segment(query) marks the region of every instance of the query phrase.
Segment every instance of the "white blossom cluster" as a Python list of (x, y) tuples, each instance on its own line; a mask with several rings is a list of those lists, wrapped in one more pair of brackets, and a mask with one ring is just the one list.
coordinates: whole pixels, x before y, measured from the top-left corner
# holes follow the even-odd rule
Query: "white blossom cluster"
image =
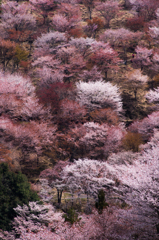
[(105, 107), (111, 107), (118, 112), (118, 113), (122, 111), (122, 102), (120, 94), (119, 89), (116, 85), (114, 87), (110, 82), (106, 82), (99, 80), (100, 81), (92, 82), (85, 82), (79, 81), (81, 82), (76, 83), (77, 91), (77, 99), (81, 105), (83, 105), (90, 109)]

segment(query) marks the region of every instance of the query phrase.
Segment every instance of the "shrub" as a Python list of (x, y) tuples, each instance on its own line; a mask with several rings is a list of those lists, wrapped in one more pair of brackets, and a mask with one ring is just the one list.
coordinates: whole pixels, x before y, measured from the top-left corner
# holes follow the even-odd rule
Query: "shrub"
[(64, 220), (67, 221), (71, 223), (72, 224), (80, 220), (80, 218), (78, 218), (78, 213), (72, 208), (70, 208), (67, 212), (67, 213), (62, 216), (66, 219)]

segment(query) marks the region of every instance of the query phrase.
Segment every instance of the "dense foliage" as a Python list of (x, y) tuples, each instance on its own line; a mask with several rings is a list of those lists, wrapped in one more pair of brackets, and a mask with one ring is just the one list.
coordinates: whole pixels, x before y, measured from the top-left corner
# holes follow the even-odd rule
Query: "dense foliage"
[[(158, 199), (159, 177), (159, 155), (158, 151), (159, 143), (159, 6), (159, 0), (40, 0), (18, 1), (2, 0), (0, 11), (0, 229), (11, 230), (11, 220), (13, 228), (11, 232), (0, 231), (0, 238), (8, 240), (18, 239), (49, 239), (62, 240), (75, 239), (79, 240), (96, 239), (103, 240), (107, 239), (118, 240), (136, 239), (157, 240), (159, 232), (159, 221), (158, 216), (159, 208)], [(37, 192), (44, 204), (40, 205), (35, 201), (39, 198), (31, 191), (26, 176), (31, 183), (31, 188)]]
[(10, 171), (7, 164), (1, 162), (0, 167), (0, 228), (7, 230), (11, 229), (11, 221), (16, 215), (16, 213), (13, 208), (17, 207), (17, 205), (29, 204), (27, 203), (30, 201), (35, 201), (39, 200), (38, 194), (30, 189), (30, 185), (26, 177), (21, 173), (15, 173)]

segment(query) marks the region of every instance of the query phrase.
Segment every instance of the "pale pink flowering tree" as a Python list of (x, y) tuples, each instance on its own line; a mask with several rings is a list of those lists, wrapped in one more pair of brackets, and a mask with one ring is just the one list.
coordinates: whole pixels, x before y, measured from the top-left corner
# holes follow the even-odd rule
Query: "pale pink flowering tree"
[(152, 64), (151, 58), (153, 54), (153, 50), (151, 48), (150, 50), (145, 47), (143, 47), (137, 46), (135, 50), (136, 51), (136, 55), (134, 59), (133, 58), (133, 62), (136, 66), (140, 66), (141, 70), (145, 69), (143, 68), (146, 67), (150, 67)]
[[(57, 59), (56, 59), (51, 55), (47, 55), (45, 56), (41, 56), (32, 62), (32, 66), (34, 67), (33, 73), (35, 73), (35, 76), (41, 81), (37, 84), (40, 86), (44, 86), (49, 85), (56, 82), (63, 82), (64, 74), (64, 68), (61, 64), (61, 61)], [(39, 55), (39, 52), (38, 53)]]
[[(131, 209), (127, 216), (121, 211), (122, 216), (124, 221), (132, 221), (133, 225), (136, 226), (133, 230), (140, 231), (142, 232), (145, 226), (148, 226), (143, 234), (146, 236), (148, 234), (156, 236), (156, 230), (152, 227), (158, 223), (157, 215), (158, 207), (158, 190), (157, 192), (158, 186), (158, 142), (157, 140), (159, 135), (156, 133), (154, 137), (148, 145), (144, 147), (145, 150), (140, 154), (124, 153), (111, 155), (106, 163), (101, 162), (94, 160), (85, 159), (76, 161), (72, 164), (65, 167), (63, 171), (62, 175), (69, 185), (74, 186), (74, 183), (80, 185), (84, 192), (95, 197), (96, 200), (99, 189), (104, 189), (106, 193), (107, 199), (116, 199), (120, 199), (127, 202), (128, 206), (131, 206)], [(111, 198), (112, 196), (108, 190), (109, 188), (113, 193), (113, 198)], [(144, 222), (141, 220), (145, 219)]]
[(147, 75), (143, 75), (141, 71), (142, 70), (133, 70), (133, 71), (127, 74), (127, 78), (129, 83), (131, 84), (130, 86), (133, 90), (135, 96), (135, 100), (137, 100), (137, 92), (139, 88), (145, 87), (145, 83), (146, 84), (148, 80), (148, 76)]
[(65, 32), (69, 30), (71, 27), (72, 29), (72, 27), (66, 17), (65, 17), (61, 14), (57, 14), (53, 16), (52, 21), (52, 25), (54, 26), (55, 30), (61, 32)]
[(143, 34), (144, 33), (138, 32), (133, 32), (127, 29), (123, 28), (118, 28), (120, 29), (108, 29), (102, 34), (101, 34), (99, 39), (102, 41), (107, 42), (109, 42), (112, 47), (122, 47), (125, 56), (125, 60), (127, 60), (127, 52), (130, 46), (131, 47), (135, 48), (135, 47), (138, 43), (138, 42), (141, 38)]
[(155, 27), (149, 27), (149, 32), (150, 36), (156, 41), (153, 43), (158, 43), (159, 31), (159, 27), (153, 26)]
[(124, 128), (121, 126), (108, 126), (107, 124), (103, 124), (101, 125), (97, 123), (92, 122), (88, 122), (83, 125), (85, 127), (86, 133), (80, 140), (81, 144), (84, 145), (88, 156), (95, 159), (107, 159), (107, 158), (112, 152), (116, 152), (119, 151), (120, 147), (121, 147), (122, 139), (124, 136)]
[(13, 228), (12, 232), (6, 233), (5, 234), (7, 240), (12, 240), (17, 239), (17, 235), (18, 236), (22, 239), (27, 239), (25, 240), (33, 239), (37, 240), (43, 238), (47, 236), (47, 239), (53, 239), (60, 240), (60, 239), (56, 234), (51, 231), (51, 229), (55, 231), (63, 224), (63, 220), (62, 215), (61, 213), (55, 211), (54, 207), (50, 204), (41, 205), (36, 202), (29, 202), (28, 207), (27, 205), (19, 206), (19, 205), (14, 209), (17, 215), (14, 219), (12, 223), (13, 224)]
[(49, 169), (51, 168), (43, 170), (40, 174), (40, 179), (48, 179), (49, 182), (53, 181), (57, 179), (60, 180), (61, 178), (61, 171), (62, 173), (64, 166), (65, 168), (68, 163), (68, 161), (61, 161), (61, 160), (57, 162), (56, 165), (52, 168), (54, 169)]
[(65, 181), (67, 186), (72, 185), (78, 185), (83, 191), (85, 193), (92, 196), (96, 199), (97, 198), (98, 192), (103, 186), (108, 187), (106, 186), (111, 186), (114, 182), (108, 174), (107, 176), (107, 163), (104, 163), (96, 160), (84, 159), (78, 159), (78, 160), (71, 164), (66, 166), (61, 174), (62, 177)]
[(80, 75), (79, 73), (79, 78), (83, 80), (85, 82), (87, 82), (91, 81), (89, 82), (93, 81), (91, 82), (100, 81), (102, 79), (102, 75), (100, 71), (97, 70), (97, 66), (95, 66), (90, 70), (84, 70)]
[(66, 3), (61, 3), (61, 4), (59, 8), (58, 13), (53, 16), (52, 20), (52, 24), (57, 31), (62, 32), (68, 32), (72, 29), (79, 25), (79, 23), (81, 19), (80, 15), (80, 11), (78, 5), (74, 4)]
[(6, 138), (9, 137), (11, 142), (14, 140), (15, 144), (20, 147), (25, 151), (25, 150), (29, 150), (35, 152), (39, 155), (46, 149), (52, 149), (52, 144), (54, 144), (55, 140), (55, 138), (56, 126), (52, 126), (51, 123), (45, 122), (40, 123), (33, 121), (29, 122), (27, 125), (23, 124), (19, 124), (15, 123), (8, 118), (6, 117), (1, 117), (0, 120), (0, 127), (1, 129), (4, 133), (4, 138), (6, 135)]
[(30, 2), (33, 6), (35, 11), (39, 13), (43, 18), (43, 24), (47, 26), (48, 26), (48, 32), (49, 30), (49, 15), (50, 11), (54, 11), (57, 7), (57, 5), (59, 2), (59, 0), (56, 1), (52, 0), (54, 1), (48, 0), (30, 0)]
[(58, 12), (62, 14), (69, 20), (71, 20), (71, 18), (78, 19), (79, 21), (80, 15), (80, 11), (79, 6), (75, 4), (65, 3), (61, 3), (60, 7), (59, 8)]
[(58, 49), (56, 55), (58, 60), (59, 59), (62, 63), (62, 67), (64, 68), (65, 80), (64, 78), (65, 83), (66, 81), (70, 82), (71, 80), (75, 81), (77, 77), (79, 72), (81, 72), (81, 70), (83, 70), (86, 65), (86, 63), (84, 60), (84, 58), (74, 46), (70, 46), (66, 47), (65, 46)]
[(55, 69), (57, 68), (53, 69), (45, 66), (41, 68), (36, 68), (36, 75), (39, 79), (40, 77), (40, 82), (38, 82), (38, 86), (49, 86), (51, 84), (58, 82), (62, 83), (63, 81), (64, 76), (65, 76), (62, 70), (63, 69)]
[(7, 114), (11, 117), (18, 120), (19, 119), (24, 120), (40, 118), (46, 114), (47, 114), (47, 110), (44, 110), (42, 105), (38, 103), (38, 100), (35, 94), (35, 88), (31, 82), (30, 78), (25, 78), (19, 75), (15, 75), (5, 74), (0, 73), (1, 78), (0, 85), (0, 91), (1, 95), (0, 104), (1, 113)]
[(121, 10), (121, 6), (120, 6), (118, 1), (114, 1), (98, 2), (98, 0), (96, 3), (96, 7), (95, 8), (105, 20), (105, 24), (106, 28), (109, 28), (110, 27), (110, 23), (111, 19), (115, 18), (116, 15), (118, 15), (120, 10)]
[(91, 65), (96, 65), (98, 68), (98, 70), (102, 71), (102, 72), (105, 76), (106, 79), (107, 77), (108, 70), (115, 71), (117, 71), (119, 68), (119, 66), (118, 66), (121, 61), (118, 56), (118, 53), (107, 43), (106, 43), (99, 41), (94, 41), (92, 44), (92, 53), (89, 58), (88, 63), (89, 61)]
[(55, 50), (58, 45), (65, 44), (67, 40), (67, 39), (64, 33), (62, 33), (55, 31), (50, 32), (45, 34), (43, 34), (39, 37), (37, 39), (34, 43), (35, 53), (35, 57), (38, 56), (38, 57), (50, 54), (50, 53), (54, 53)]
[(33, 7), (29, 4), (24, 3), (18, 4), (17, 2), (13, 1), (6, 1), (8, 2), (4, 3), (1, 5), (2, 11), (1, 20), (2, 18), (2, 25), (6, 30), (13, 29), (13, 28), (17, 31), (21, 31), (30, 30), (34, 29), (36, 26), (36, 22), (35, 18), (30, 12), (30, 11), (32, 8)]
[(136, 121), (129, 127), (130, 131), (135, 132), (137, 132), (141, 134), (143, 139), (143, 140), (148, 141), (152, 136), (156, 127), (157, 129), (159, 125), (158, 126), (159, 116), (159, 112), (157, 111), (155, 112), (154, 112), (147, 117), (142, 120), (138, 121)]
[[(92, 122), (88, 122), (84, 124), (84, 125), (86, 132), (86, 134), (81, 138), (80, 139), (81, 145), (84, 145), (86, 151), (88, 156), (95, 159), (103, 159), (105, 156), (104, 152), (104, 148), (106, 143), (108, 134), (108, 130), (109, 128), (107, 124), (104, 124), (100, 125), (97, 123)], [(109, 146), (109, 150), (111, 148), (110, 144)]]
[(77, 50), (81, 53), (84, 58), (88, 57), (90, 55), (91, 51), (91, 48), (92, 44), (96, 41), (92, 38), (87, 38), (89, 37), (85, 38), (82, 37), (78, 38), (71, 38), (69, 42), (70, 45), (76, 47)]
[(149, 69), (151, 72), (152, 76), (158, 74), (159, 66), (159, 53), (157, 50), (153, 55), (151, 59), (152, 63), (152, 64)]
[(147, 98), (150, 103), (154, 102), (152, 103), (158, 103), (159, 101), (159, 87), (155, 88), (157, 89), (151, 90), (147, 93), (145, 97), (146, 97), (146, 100)]
[(145, 0), (130, 0), (131, 5), (132, 3), (133, 9), (134, 10), (137, 12), (138, 16), (142, 16), (146, 22), (148, 22), (152, 20), (156, 19), (156, 9), (158, 8), (159, 4), (157, 0), (151, 0), (153, 1)]
[(159, 183), (158, 178), (158, 153), (158, 138), (159, 136), (158, 131), (155, 131), (154, 137), (145, 145), (143, 145), (143, 151), (138, 157), (132, 165), (127, 164), (125, 165), (116, 166), (116, 169), (112, 170), (112, 174), (114, 173), (116, 176), (121, 182), (121, 188), (125, 186), (125, 191), (128, 185), (132, 192), (132, 194), (125, 195), (127, 195), (127, 200), (133, 202), (131, 203), (136, 202), (136, 204), (141, 202), (144, 205), (142, 206), (146, 205), (151, 208), (152, 207), (154, 212), (159, 210), (158, 209), (159, 205), (158, 204), (158, 191), (157, 191)]
[(106, 141), (104, 145), (104, 156), (107, 158), (111, 153), (115, 152), (119, 152), (121, 150), (122, 140), (125, 134), (124, 126), (120, 125), (118, 126), (112, 126), (108, 128), (107, 137)]

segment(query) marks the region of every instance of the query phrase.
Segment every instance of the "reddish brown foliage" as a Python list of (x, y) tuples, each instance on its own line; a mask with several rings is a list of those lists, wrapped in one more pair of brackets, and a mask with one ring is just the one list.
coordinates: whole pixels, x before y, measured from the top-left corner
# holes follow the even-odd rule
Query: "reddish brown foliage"
[(132, 150), (134, 152), (138, 152), (139, 150), (139, 145), (142, 144), (143, 144), (142, 137), (140, 133), (138, 133), (128, 132), (125, 136), (122, 142), (123, 142), (123, 147), (127, 150)]
[(61, 176), (61, 171), (62, 171), (64, 167), (67, 167), (65, 166), (69, 163), (65, 161), (58, 161), (58, 162), (54, 167), (53, 169), (47, 169), (43, 170), (40, 174), (40, 178), (46, 178), (50, 181), (57, 180), (55, 179), (59, 179), (61, 178), (60, 174)]
[(84, 34), (81, 28), (79, 27), (75, 27), (77, 28), (70, 29), (68, 32), (70, 36), (75, 38), (79, 38), (84, 36)]
[(111, 125), (118, 125), (119, 121), (119, 119), (116, 113), (109, 108), (105, 109), (97, 109), (94, 111), (90, 113), (90, 117), (92, 121), (93, 120), (95, 122), (97, 122), (101, 124), (103, 123), (107, 123)]
[(97, 25), (97, 31), (98, 31), (104, 27), (104, 24), (102, 19), (97, 17), (93, 17), (95, 18), (90, 19), (92, 20), (88, 19), (87, 22), (88, 25), (93, 25), (93, 24)]
[(44, 87), (40, 89), (37, 91), (37, 95), (39, 98), (39, 102), (44, 104), (46, 106), (51, 106), (51, 109), (53, 113), (57, 113), (60, 108), (60, 101), (65, 98), (67, 97), (69, 90), (73, 89), (72, 88), (72, 84), (68, 84), (57, 82), (59, 83), (54, 83), (49, 85), (49, 87)]
[(86, 111), (84, 107), (82, 105), (82, 107), (76, 102), (71, 100), (65, 99), (64, 98), (61, 102), (60, 106), (60, 110), (58, 116), (58, 120), (59, 130), (62, 130), (63, 128), (68, 129), (69, 126), (70, 128), (70, 125), (85, 121), (84, 120), (84, 116), (86, 115)]
[(10, 152), (4, 145), (0, 144), (0, 163), (5, 162), (6, 162), (13, 171), (14, 167), (11, 157), (10, 159)]
[(20, 65), (21, 68), (23, 68), (24, 72), (27, 73), (31, 65), (31, 62), (29, 61), (21, 61), (19, 65)]
[(144, 26), (144, 22), (145, 24), (143, 17), (140, 17), (136, 16), (132, 18), (128, 18), (125, 25), (126, 27), (133, 31), (136, 31), (141, 30), (139, 31), (143, 30)]

